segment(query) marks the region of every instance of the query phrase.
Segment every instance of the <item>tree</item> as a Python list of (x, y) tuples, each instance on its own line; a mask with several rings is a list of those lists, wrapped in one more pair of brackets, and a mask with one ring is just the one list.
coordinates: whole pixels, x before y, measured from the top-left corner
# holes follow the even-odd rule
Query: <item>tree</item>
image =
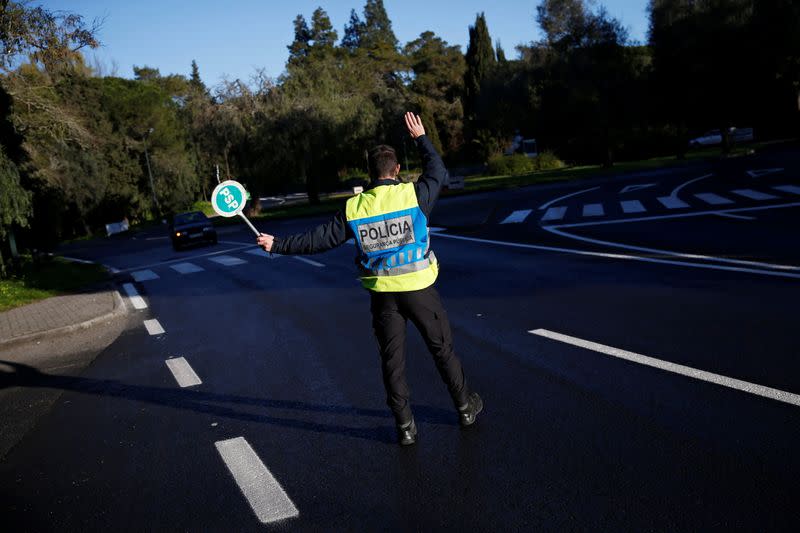
[(495, 63), (495, 53), (492, 46), (492, 42), (483, 12), (476, 16), (475, 24), (469, 27), (469, 42), (466, 54), (466, 71), (464, 79), (464, 114), (470, 128), (473, 132), (483, 126), (476, 112), (477, 102), (481, 92), (481, 86)]
[[(14, 226), (27, 227), (31, 209), (30, 201), (31, 193), (22, 187), (18, 170), (16, 166), (7, 156), (1, 144), (0, 147), (0, 242), (7, 239)], [(6, 275), (6, 271), (2, 253), (0, 248), (0, 279)]]
[(364, 9), (364, 21), (363, 32), (360, 39), (360, 45), (369, 50), (376, 50), (397, 49), (398, 41), (392, 29), (391, 22), (386, 11), (382, 0), (367, 0)]
[(191, 63), (191, 71), (189, 83), (193, 91), (199, 94), (207, 94), (207, 89), (200, 76), (199, 69), (197, 64), (194, 58)]
[(355, 9), (351, 9), (349, 22), (345, 25), (343, 38), (341, 44), (343, 48), (351, 52), (353, 52), (361, 46), (362, 39), (365, 29), (365, 25), (360, 19)]
[(293, 23), (294, 27), (294, 41), (287, 47), (289, 50), (289, 64), (298, 64), (302, 62), (308, 54), (311, 38), (311, 32), (304, 17), (298, 14)]
[(328, 51), (332, 50), (338, 38), (338, 33), (334, 30), (329, 17), (325, 10), (319, 7), (312, 13), (312, 26), (310, 32), (310, 36), (311, 46), (313, 50), (322, 51)]

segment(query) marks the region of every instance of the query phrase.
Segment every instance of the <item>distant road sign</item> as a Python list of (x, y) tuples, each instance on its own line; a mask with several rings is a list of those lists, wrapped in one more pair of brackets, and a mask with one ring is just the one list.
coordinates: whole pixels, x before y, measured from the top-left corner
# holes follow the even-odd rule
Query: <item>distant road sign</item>
[(212, 193), (211, 201), (214, 211), (219, 215), (223, 217), (233, 217), (243, 212), (248, 195), (247, 191), (241, 184), (232, 180), (226, 180), (217, 185)]

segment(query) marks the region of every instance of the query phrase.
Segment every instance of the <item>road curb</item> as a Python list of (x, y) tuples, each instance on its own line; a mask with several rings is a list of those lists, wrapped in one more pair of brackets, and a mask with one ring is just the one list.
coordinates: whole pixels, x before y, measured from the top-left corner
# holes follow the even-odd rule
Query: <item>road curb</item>
[(83, 329), (87, 329), (100, 323), (108, 320), (122, 316), (128, 313), (128, 309), (123, 300), (116, 287), (113, 287), (114, 308), (110, 312), (79, 323), (52, 329), (10, 338), (11, 339), (0, 340), (0, 350), (18, 345), (41, 340), (52, 336), (56, 336), (71, 333)]

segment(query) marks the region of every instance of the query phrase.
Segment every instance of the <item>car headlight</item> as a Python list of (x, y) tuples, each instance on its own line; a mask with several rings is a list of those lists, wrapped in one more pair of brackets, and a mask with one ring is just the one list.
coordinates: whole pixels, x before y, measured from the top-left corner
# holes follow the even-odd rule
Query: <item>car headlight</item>
[(181, 236), (181, 232), (176, 232), (176, 237), (180, 237)]

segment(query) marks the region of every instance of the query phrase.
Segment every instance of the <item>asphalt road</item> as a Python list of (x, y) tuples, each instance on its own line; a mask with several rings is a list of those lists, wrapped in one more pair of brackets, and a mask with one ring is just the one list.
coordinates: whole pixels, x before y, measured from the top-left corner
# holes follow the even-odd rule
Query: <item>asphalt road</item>
[[(223, 232), (217, 246), (175, 252), (158, 232), (74, 245), (68, 253), (120, 268), (120, 282), (131, 282), (148, 307), (135, 312), (133, 323), (78, 377), (0, 363), (0, 386), (64, 391), (54, 407), (0, 463), (0, 495), (3, 519), (14, 530), (253, 530), (318, 531), (431, 530), (780, 531), (800, 528), (797, 442), (800, 437), (800, 372), (796, 336), (800, 290), (800, 160), (793, 152), (779, 152), (710, 166), (442, 199), (431, 224), (447, 228), (432, 239), (442, 269), (438, 283), (470, 384), (486, 401), (475, 427), (460, 429), (444, 388), (418, 334), (410, 327), (408, 373), (420, 436), (416, 447), (399, 448), (384, 400), (376, 344), (371, 335), (368, 298), (355, 279), (352, 244), (309, 258), (259, 256), (245, 228)], [(322, 218), (271, 223), (263, 229), (280, 235), (310, 227)], [(151, 319), (165, 332), (150, 335), (144, 324)], [(746, 172), (777, 168), (784, 169), (754, 177)], [(181, 387), (177, 380), (196, 379), (202, 383)]]

